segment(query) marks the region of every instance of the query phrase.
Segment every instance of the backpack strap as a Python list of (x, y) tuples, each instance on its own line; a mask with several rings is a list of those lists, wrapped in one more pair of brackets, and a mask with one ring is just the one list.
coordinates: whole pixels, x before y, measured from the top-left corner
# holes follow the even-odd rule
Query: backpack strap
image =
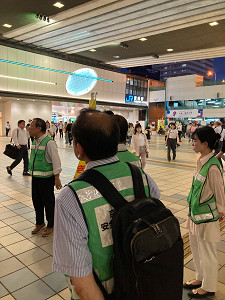
[(124, 198), (117, 190), (113, 185), (103, 174), (98, 171), (93, 169), (90, 169), (85, 171), (75, 180), (84, 181), (94, 186), (110, 204), (117, 210), (121, 208), (125, 205), (127, 204), (127, 202)]
[(136, 166), (128, 162), (125, 163), (129, 166), (129, 167), (131, 171), (133, 183), (135, 198), (138, 199), (142, 199), (146, 198), (146, 196), (143, 181), (142, 175), (140, 169)]

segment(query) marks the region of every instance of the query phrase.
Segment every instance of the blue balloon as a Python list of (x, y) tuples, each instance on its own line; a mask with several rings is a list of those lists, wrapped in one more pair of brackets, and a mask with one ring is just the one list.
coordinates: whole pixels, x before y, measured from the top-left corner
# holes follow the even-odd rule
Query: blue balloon
[(83, 95), (89, 92), (93, 89), (97, 82), (97, 74), (93, 69), (85, 68), (81, 68), (83, 69), (79, 69), (72, 73), (75, 75), (70, 75), (67, 80), (66, 83), (66, 89), (69, 94), (74, 96), (78, 96)]

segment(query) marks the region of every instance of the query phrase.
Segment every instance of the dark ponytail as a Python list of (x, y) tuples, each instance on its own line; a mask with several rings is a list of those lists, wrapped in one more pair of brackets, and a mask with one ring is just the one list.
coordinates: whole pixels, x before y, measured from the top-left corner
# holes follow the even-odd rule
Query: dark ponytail
[(192, 135), (192, 137), (193, 139), (196, 135), (202, 143), (207, 142), (210, 149), (212, 150), (218, 148), (219, 144), (219, 139), (220, 141), (221, 135), (217, 133), (216, 134), (213, 128), (208, 126), (204, 126), (206, 127), (199, 128), (194, 131)]

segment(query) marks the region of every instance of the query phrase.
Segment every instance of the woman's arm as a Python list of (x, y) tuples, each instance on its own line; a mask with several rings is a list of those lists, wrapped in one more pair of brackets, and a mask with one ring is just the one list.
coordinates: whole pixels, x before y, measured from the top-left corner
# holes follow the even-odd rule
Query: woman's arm
[(135, 136), (133, 133), (131, 141), (131, 149), (132, 153), (136, 154), (135, 143), (134, 139), (135, 141)]

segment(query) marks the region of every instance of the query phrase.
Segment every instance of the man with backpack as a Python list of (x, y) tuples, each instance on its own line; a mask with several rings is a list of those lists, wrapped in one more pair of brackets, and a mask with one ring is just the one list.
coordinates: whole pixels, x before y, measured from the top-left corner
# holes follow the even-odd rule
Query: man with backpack
[[(66, 274), (70, 276), (68, 283), (71, 290), (73, 299), (92, 300), (114, 299), (108, 297), (113, 293), (114, 287), (112, 261), (114, 249), (113, 248), (114, 241), (112, 235), (113, 217), (116, 212), (115, 206), (108, 204), (113, 202), (123, 204), (135, 200), (135, 195), (130, 167), (125, 163), (120, 161), (116, 155), (119, 138), (119, 129), (117, 124), (113, 118), (107, 114), (88, 109), (81, 112), (72, 128), (72, 135), (74, 143), (74, 151), (77, 158), (86, 162), (87, 166), (85, 172), (64, 188), (57, 198), (55, 210), (55, 225), (53, 259), (53, 270)], [(145, 196), (159, 199), (160, 193), (158, 187), (152, 179), (137, 168), (141, 178), (145, 193)], [(109, 189), (113, 199), (106, 198), (102, 194), (106, 195)], [(104, 177), (104, 184), (100, 184)], [(122, 198), (121, 203), (118, 198)]]

